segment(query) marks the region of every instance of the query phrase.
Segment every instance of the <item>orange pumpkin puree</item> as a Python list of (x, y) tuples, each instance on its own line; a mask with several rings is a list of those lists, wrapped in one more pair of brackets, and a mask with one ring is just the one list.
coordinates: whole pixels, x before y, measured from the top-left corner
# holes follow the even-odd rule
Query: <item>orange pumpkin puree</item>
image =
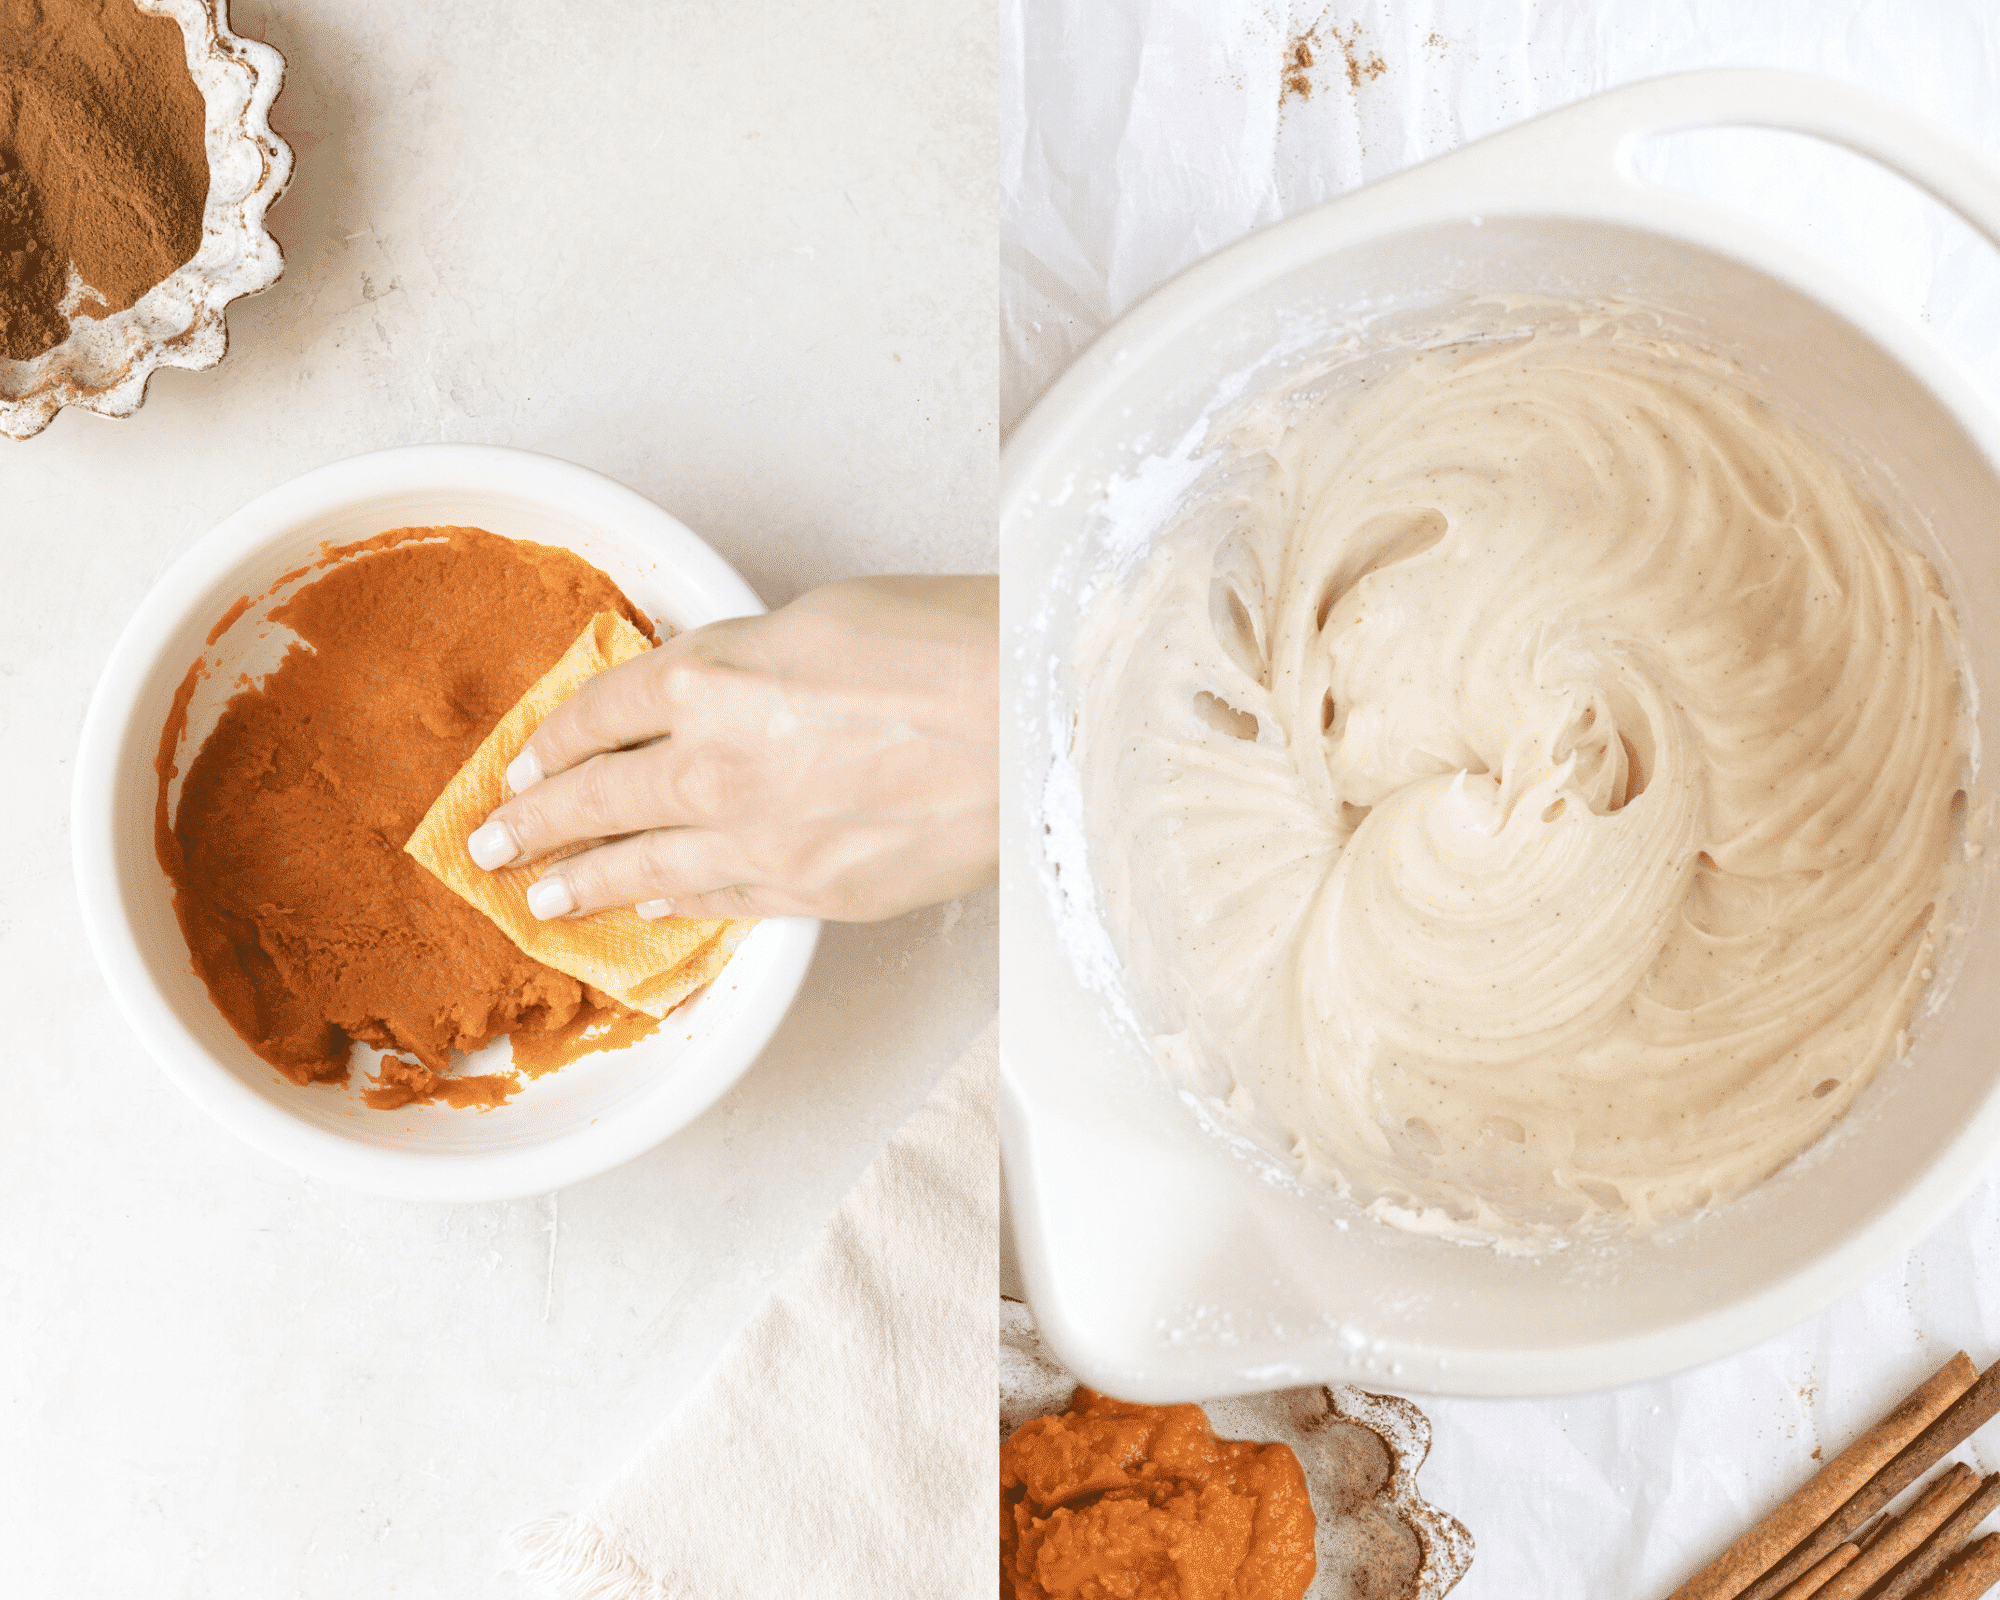
[[(503, 1102), (530, 1077), (590, 1051), (623, 1047), (657, 1024), (525, 954), (499, 927), (423, 868), (402, 848), (428, 809), (495, 724), (601, 610), (617, 609), (651, 638), (653, 627), (607, 576), (571, 552), (461, 527), (404, 528), (322, 553), (324, 573), (270, 612), (299, 638), (261, 684), (244, 684), (190, 763), (171, 827), (167, 803), (192, 694), (208, 663), (191, 667), (160, 737), (155, 842), (194, 965), (221, 1012), (256, 1053), (295, 1083), (346, 1082), (354, 1039), (389, 1050), (363, 1099), (378, 1111), (431, 1102), (483, 1109)], [(457, 1075), (453, 1060), (504, 1034), (514, 1036), (514, 1072)], [(235, 604), (208, 636), (212, 646), (251, 603)]]
[(1300, 1600), (1315, 1573), (1315, 1520), (1303, 1471), (1288, 1445), (1218, 1439), (1198, 1404), (1155, 1407), (1127, 1404), (1079, 1386), (1066, 1412), (1032, 1421), (1015, 1432), (1001, 1448), (1001, 1600)]

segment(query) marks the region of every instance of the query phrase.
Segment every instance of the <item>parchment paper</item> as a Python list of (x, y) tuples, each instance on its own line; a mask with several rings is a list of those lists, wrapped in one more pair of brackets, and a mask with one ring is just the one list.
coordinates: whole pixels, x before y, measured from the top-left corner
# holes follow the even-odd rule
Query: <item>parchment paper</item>
[[(2000, 155), (2000, 7), (1961, 0), (1756, 0), (1301, 0), (1004, 0), (1002, 15), (1001, 419), (1011, 428), (1041, 391), (1109, 322), (1164, 279), (1251, 230), (1527, 117), (1626, 81), (1703, 66), (1767, 66), (1818, 73), (1875, 88)], [(1470, 1527), (1478, 1555), (1453, 1600), (1597, 1600), (1664, 1596), (1960, 1346), (1983, 1368), (2000, 1356), (2000, 1186), (1990, 1176), (1967, 1204), (1908, 1255), (1825, 1313), (1736, 1358), (1669, 1380), (1561, 1402), (1422, 1401), (1435, 1429), (1424, 1492)], [(1920, 319), (1990, 392), (2000, 393), (2000, 257), (1952, 215), (1869, 163), (1796, 136), (1731, 130), (1657, 140), (1641, 161), (1646, 176), (1734, 203), (1791, 238), (1836, 259), (1902, 314)], [(1983, 1473), (2000, 1467), (2000, 1428), (1989, 1428), (1958, 1453)]]

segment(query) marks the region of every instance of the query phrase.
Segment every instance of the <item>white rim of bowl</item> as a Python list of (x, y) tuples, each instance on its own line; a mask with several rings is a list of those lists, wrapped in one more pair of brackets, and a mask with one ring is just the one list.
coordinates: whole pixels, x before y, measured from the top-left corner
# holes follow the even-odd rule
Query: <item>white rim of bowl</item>
[(418, 445), (373, 452), (314, 469), (258, 496), (214, 528), (170, 566), (127, 623), (102, 672), (83, 723), (72, 793), (72, 859), (88, 942), (120, 1012), (165, 1074), (214, 1119), (253, 1148), (315, 1179), (392, 1198), (467, 1203), (546, 1193), (597, 1175), (639, 1156), (698, 1118), (753, 1065), (790, 1007), (814, 954), (820, 924), (807, 918), (767, 919), (751, 937), (766, 940), (771, 1006), (742, 1011), (717, 1023), (703, 1057), (741, 1064), (709, 1071), (692, 1115), (649, 1116), (645, 1105), (531, 1148), (469, 1155), (399, 1151), (348, 1140), (293, 1116), (264, 1098), (213, 1058), (155, 987), (122, 905), (117, 840), (124, 827), (113, 800), (120, 759), (133, 738), (157, 739), (157, 731), (135, 728), (138, 692), (160, 665), (170, 639), (222, 570), (253, 556), (275, 529), (387, 494), (454, 487), (507, 492), (549, 503), (553, 484), (565, 509), (600, 524), (639, 529), (714, 606), (716, 616), (761, 614), (766, 609), (748, 584), (711, 546), (650, 500), (606, 476), (558, 458), (497, 446)]

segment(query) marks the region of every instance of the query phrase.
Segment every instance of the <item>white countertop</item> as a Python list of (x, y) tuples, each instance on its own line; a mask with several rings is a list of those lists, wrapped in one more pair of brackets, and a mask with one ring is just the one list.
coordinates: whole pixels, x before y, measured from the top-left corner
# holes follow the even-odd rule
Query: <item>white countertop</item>
[(305, 1182), (222, 1133), (165, 1081), (115, 1011), (86, 948), (71, 887), (67, 826), (72, 751), (99, 665), (149, 585), (206, 529), (262, 490), (317, 465), (381, 446), (443, 440), (507, 444), (569, 457), (647, 494), (715, 544), (773, 605), (842, 574), (993, 569), (995, 223), (992, 11), (977, 0), (863, 0), (846, 6), (394, 5), (378, 0), (237, 0), (235, 26), (283, 51), (289, 72), (272, 120), (295, 147), (298, 173), (270, 220), (289, 263), (278, 287), (230, 313), (231, 354), (211, 373), (163, 372), (130, 422), (65, 413), (38, 439), (0, 442), (0, 721), (17, 775), (0, 792), (0, 992), (10, 1016), (0, 1157), (0, 1592), (25, 1597), (512, 1597), (528, 1592), (505, 1568), (501, 1536), (519, 1521), (572, 1507), (645, 1437), (834, 1209), (876, 1149), (994, 1009), (995, 914), (991, 893), (876, 927), (829, 927), (799, 1002), (759, 1065), (697, 1124), (622, 1170), (539, 1201), (441, 1208), (374, 1200)]
[[(1787, 67), (1861, 84), (1925, 113), (2000, 160), (2000, 11), (1975, 0), (1402, 0), (1203, 0), (1003, 0), (1001, 396), (1007, 426), (1102, 329), (1159, 283), (1247, 232), (1520, 120), (1636, 78), (1706, 66)], [(1962, 1345), (1982, 1368), (2000, 1359), (2000, 1180), (1990, 1175), (1956, 1213), (1861, 1289), (1752, 1351), (1672, 1379), (1560, 1400), (1421, 1400), (1436, 1435), (1419, 1483), (1428, 1501), (1464, 1520), (1478, 1543), (1473, 1566), (1452, 1600), (1659, 1600)], [(1643, 174), (1733, 204), (1807, 249), (1832, 257), (1902, 315), (1925, 323), (1992, 398), (2000, 395), (2000, 257), (1962, 223), (1880, 168), (1799, 136), (1731, 130), (1677, 135), (1641, 156)], [(1309, 94), (1280, 94), (1288, 42), (1316, 24)], [(2000, 1428), (1990, 1427), (1957, 1454), (1987, 1472), (2000, 1467)]]

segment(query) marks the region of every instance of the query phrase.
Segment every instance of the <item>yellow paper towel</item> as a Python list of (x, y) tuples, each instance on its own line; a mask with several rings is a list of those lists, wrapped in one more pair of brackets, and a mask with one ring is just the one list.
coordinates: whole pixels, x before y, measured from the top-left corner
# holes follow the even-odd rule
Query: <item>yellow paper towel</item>
[(554, 862), (587, 846), (576, 846), (524, 865), (485, 872), (468, 855), (465, 840), (506, 797), (504, 771), (541, 721), (592, 675), (649, 649), (647, 639), (616, 611), (597, 614), (561, 659), (507, 712), (429, 810), (404, 848), (446, 885), (490, 918), (530, 957), (600, 989), (630, 1007), (660, 1018), (719, 972), (754, 921), (669, 918), (647, 921), (627, 906), (581, 918), (538, 920), (527, 907), (526, 890)]

